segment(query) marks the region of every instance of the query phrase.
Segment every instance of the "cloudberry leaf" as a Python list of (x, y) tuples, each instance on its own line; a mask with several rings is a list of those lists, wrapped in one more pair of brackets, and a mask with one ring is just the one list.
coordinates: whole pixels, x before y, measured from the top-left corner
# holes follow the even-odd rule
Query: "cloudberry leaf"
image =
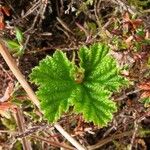
[(82, 114), (86, 121), (91, 122), (95, 124), (100, 126), (107, 125), (108, 122), (112, 120), (113, 114), (117, 109), (114, 102), (110, 100), (111, 93), (117, 90), (127, 81), (120, 76), (115, 60), (108, 54), (108, 47), (102, 44), (95, 44), (90, 47), (85, 47), (80, 48), (78, 55), (80, 61), (78, 66), (73, 63), (69, 61), (64, 53), (60, 51), (56, 51), (52, 57), (48, 56), (40, 62), (39, 66), (35, 67), (32, 71), (30, 77), (32, 82), (36, 83), (39, 87), (37, 93), (38, 98), (41, 100), (41, 108), (44, 112), (45, 117), (51, 122), (55, 122), (60, 118), (62, 114), (68, 110), (69, 106), (74, 106), (74, 111)]
[(126, 80), (122, 77), (119, 74), (119, 70), (117, 67), (117, 65), (115, 59), (111, 57), (108, 53), (109, 48), (106, 45), (102, 44), (95, 44), (90, 47), (91, 48), (83, 47), (81, 48), (79, 52), (80, 63), (80, 67), (84, 68), (85, 70), (85, 79), (83, 79), (87, 82), (94, 83), (100, 87), (106, 87), (104, 88), (111, 91), (115, 91), (119, 89), (123, 84), (127, 84), (127, 80)]
[(92, 122), (95, 124), (100, 126), (107, 125), (108, 121), (109, 121), (112, 119), (112, 115), (116, 110), (116, 108), (115, 103), (109, 100), (110, 93), (109, 91), (102, 88), (94, 84), (84, 83), (83, 85), (79, 85), (72, 95), (72, 96), (74, 95), (72, 103), (74, 104), (74, 108), (75, 112), (82, 113), (86, 121), (91, 122)]
[(41, 108), (44, 112), (46, 118), (51, 122), (53, 122), (57, 120), (61, 116), (63, 112), (67, 111), (69, 107), (69, 102), (68, 102), (72, 91), (74, 87), (74, 81), (71, 79), (70, 74), (70, 70), (72, 69), (73, 65), (61, 51), (56, 51), (56, 52), (53, 56), (53, 58), (49, 56), (48, 56), (43, 60), (40, 62), (39, 66), (34, 68), (32, 72), (31, 77), (32, 81), (39, 85), (39, 88), (37, 92), (37, 95), (41, 101)]

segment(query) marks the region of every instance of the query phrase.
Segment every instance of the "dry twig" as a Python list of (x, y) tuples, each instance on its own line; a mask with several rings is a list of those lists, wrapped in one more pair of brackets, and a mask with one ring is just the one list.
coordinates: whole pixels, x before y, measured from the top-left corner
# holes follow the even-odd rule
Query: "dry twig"
[[(18, 127), (20, 133), (24, 132), (25, 130), (24, 122), (25, 122), (22, 111), (20, 111), (22, 110), (17, 107), (15, 110), (16, 110), (15, 117)], [(23, 149), (26, 150), (32, 150), (31, 144), (29, 140), (28, 141), (26, 137), (24, 137), (20, 140), (22, 140)]]
[(130, 131), (129, 131), (122, 133), (114, 135), (112, 135), (112, 136), (99, 141), (99, 142), (94, 145), (90, 146), (88, 146), (88, 150), (93, 150), (97, 149), (110, 142), (114, 140), (128, 136), (131, 136), (132, 135), (134, 131), (132, 130)]
[(40, 137), (32, 135), (31, 136), (32, 138), (38, 140), (43, 141), (53, 146), (61, 148), (60, 147), (67, 149), (65, 150), (76, 150), (74, 148), (64, 144), (53, 141), (51, 141), (47, 139)]

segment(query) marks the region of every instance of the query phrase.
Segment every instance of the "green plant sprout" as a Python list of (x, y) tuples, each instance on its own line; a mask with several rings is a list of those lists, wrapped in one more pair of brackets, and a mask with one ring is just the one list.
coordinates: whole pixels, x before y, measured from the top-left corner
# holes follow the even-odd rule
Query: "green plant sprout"
[(95, 0), (86, 0), (86, 4), (89, 5), (93, 5), (94, 1)]
[(15, 34), (16, 38), (13, 40), (5, 40), (6, 43), (11, 53), (15, 55), (13, 56), (22, 56), (24, 52), (23, 45), (23, 35), (22, 31), (18, 28), (16, 26), (15, 30)]
[(114, 111), (116, 113), (117, 108), (114, 102), (110, 99), (111, 93), (120, 89), (123, 85), (127, 85), (128, 81), (119, 75), (119, 69), (117, 68), (116, 61), (108, 53), (109, 49), (105, 44), (96, 43), (89, 47), (89, 48), (85, 46), (81, 47), (78, 53), (78, 57), (80, 61), (78, 65), (75, 64), (74, 61), (69, 61), (64, 52), (58, 50), (54, 53), (53, 57), (48, 56), (39, 63), (39, 66), (34, 67), (30, 76), (30, 80), (38, 86), (38, 90), (36, 93), (41, 102), (41, 108), (44, 114), (48, 121), (53, 123), (59, 119), (63, 113), (68, 111), (70, 106), (73, 106), (74, 112), (82, 114), (84, 118), (87, 122), (92, 122), (96, 125), (101, 126), (105, 126), (112, 119)]
[(139, 101), (145, 105), (143, 106), (147, 108), (150, 107), (150, 97), (145, 97), (147, 98), (143, 98)]
[(134, 6), (141, 10), (145, 9), (143, 8), (146, 7), (147, 5), (147, 8), (150, 1), (148, 0), (128, 0), (129, 4)]

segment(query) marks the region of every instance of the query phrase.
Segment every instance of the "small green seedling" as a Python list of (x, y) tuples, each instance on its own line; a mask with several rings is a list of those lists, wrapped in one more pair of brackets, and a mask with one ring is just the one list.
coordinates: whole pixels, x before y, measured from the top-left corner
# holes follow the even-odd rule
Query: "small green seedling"
[(48, 56), (40, 62), (39, 66), (35, 67), (30, 75), (31, 81), (38, 85), (38, 90), (36, 93), (41, 102), (41, 108), (46, 118), (52, 123), (56, 121), (60, 118), (63, 113), (68, 111), (70, 106), (73, 106), (74, 112), (82, 114), (86, 121), (92, 122), (96, 125), (101, 126), (107, 125), (108, 122), (111, 121), (114, 112), (116, 112), (117, 108), (115, 103), (110, 99), (112, 92), (119, 90), (120, 87), (129, 83), (124, 78), (119, 75), (119, 70), (117, 67), (116, 62), (108, 53), (109, 49), (106, 45), (97, 43), (89, 47), (89, 48), (85, 46), (81, 47), (78, 53), (78, 57), (80, 61), (77, 66), (73, 61), (69, 61), (64, 52), (58, 50), (54, 53), (53, 57)]
[(12, 54), (14, 54), (14, 56), (22, 56), (24, 52), (23, 45), (23, 34), (20, 29), (16, 27), (15, 29), (15, 33), (16, 39), (12, 40), (5, 40), (9, 49)]
[(95, 0), (86, 0), (86, 4), (89, 5), (93, 5), (94, 1)]
[(150, 107), (150, 97), (147, 97), (140, 100), (140, 103), (141, 101), (144, 105), (144, 107), (148, 107), (146, 108)]

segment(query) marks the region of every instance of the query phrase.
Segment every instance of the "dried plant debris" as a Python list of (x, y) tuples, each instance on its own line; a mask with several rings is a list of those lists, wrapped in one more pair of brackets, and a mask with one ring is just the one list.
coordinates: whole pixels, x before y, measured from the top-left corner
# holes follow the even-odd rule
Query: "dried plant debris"
[(8, 101), (9, 97), (10, 97), (12, 92), (13, 92), (14, 82), (14, 80), (12, 74), (11, 75), (10, 71), (5, 70), (1, 64), (0, 67), (0, 102), (3, 102)]

